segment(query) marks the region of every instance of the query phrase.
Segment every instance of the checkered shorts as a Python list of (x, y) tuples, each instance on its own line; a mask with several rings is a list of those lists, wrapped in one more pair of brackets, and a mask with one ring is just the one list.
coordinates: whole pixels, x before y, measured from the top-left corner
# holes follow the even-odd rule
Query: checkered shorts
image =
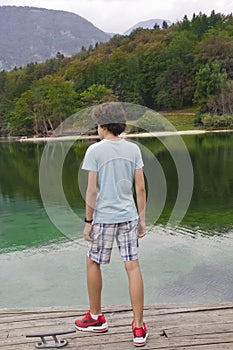
[(113, 224), (93, 224), (92, 228), (91, 237), (93, 238), (93, 242), (88, 242), (88, 249), (87, 256), (92, 260), (100, 264), (108, 264), (110, 261), (113, 245), (115, 238), (123, 261), (127, 261), (136, 260), (138, 257), (137, 253), (138, 243), (138, 220), (134, 220), (128, 222)]

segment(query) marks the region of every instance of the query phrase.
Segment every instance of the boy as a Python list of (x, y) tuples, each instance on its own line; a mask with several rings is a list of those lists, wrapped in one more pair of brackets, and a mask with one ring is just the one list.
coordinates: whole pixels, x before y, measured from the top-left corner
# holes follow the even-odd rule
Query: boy
[[(88, 184), (86, 194), (86, 212), (84, 234), (84, 238), (88, 243), (88, 250), (86, 259), (87, 273), (87, 280), (90, 308), (84, 318), (75, 322), (75, 326), (78, 330), (98, 332), (104, 332), (108, 330), (108, 326), (104, 316), (101, 312), (101, 302), (102, 280), (100, 265), (109, 263), (113, 244), (115, 237), (128, 276), (130, 296), (134, 318), (132, 322), (133, 342), (136, 347), (145, 345), (148, 335), (143, 318), (143, 311), (144, 297), (143, 282), (137, 255), (138, 239), (146, 234), (145, 215), (146, 196), (142, 160), (140, 150), (137, 145), (120, 138), (119, 135), (125, 130), (126, 124), (125, 114), (121, 103), (114, 102), (101, 104), (93, 109), (93, 116), (98, 124), (98, 133), (102, 141), (91, 145), (86, 152), (82, 168), (88, 171)], [(137, 209), (133, 198), (132, 188), (135, 182)]]

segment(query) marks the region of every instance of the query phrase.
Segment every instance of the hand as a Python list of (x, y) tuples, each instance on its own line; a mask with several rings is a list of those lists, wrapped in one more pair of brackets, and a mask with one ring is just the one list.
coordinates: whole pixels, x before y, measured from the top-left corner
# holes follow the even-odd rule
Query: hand
[(92, 224), (90, 223), (86, 223), (84, 229), (83, 236), (84, 234), (84, 240), (89, 241), (87, 242), (91, 242), (94, 240), (91, 238)]
[(146, 225), (144, 221), (139, 221), (138, 226), (138, 238), (141, 238), (145, 236), (146, 234)]

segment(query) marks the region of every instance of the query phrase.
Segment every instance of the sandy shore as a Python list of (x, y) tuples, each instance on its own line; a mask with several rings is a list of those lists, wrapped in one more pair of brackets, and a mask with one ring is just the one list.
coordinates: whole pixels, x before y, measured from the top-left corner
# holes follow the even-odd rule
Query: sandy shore
[[(132, 134), (122, 134), (123, 139), (124, 138), (135, 138), (156, 137), (162, 137), (180, 135), (193, 135), (210, 133), (214, 133), (233, 132), (233, 130), (186, 130), (184, 131), (167, 131), (155, 132), (151, 132)], [(65, 136), (61, 136), (39, 137), (24, 137), (17, 139), (17, 141), (24, 142), (37, 142), (58, 141), (66, 141), (90, 139), (96, 139), (100, 138), (96, 135), (69, 135)]]

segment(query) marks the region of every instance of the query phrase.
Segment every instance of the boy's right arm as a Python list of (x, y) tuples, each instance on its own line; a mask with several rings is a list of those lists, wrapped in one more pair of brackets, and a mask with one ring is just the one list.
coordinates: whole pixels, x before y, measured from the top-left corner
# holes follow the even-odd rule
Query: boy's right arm
[(136, 197), (138, 212), (139, 218), (138, 233), (138, 237), (140, 238), (145, 236), (146, 232), (145, 216), (146, 204), (146, 194), (144, 177), (143, 170), (142, 168), (135, 170), (135, 183)]

